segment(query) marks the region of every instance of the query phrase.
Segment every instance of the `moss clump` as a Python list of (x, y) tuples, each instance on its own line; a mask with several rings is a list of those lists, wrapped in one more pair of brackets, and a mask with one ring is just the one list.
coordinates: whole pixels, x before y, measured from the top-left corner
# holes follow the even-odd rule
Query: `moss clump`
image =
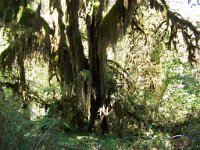
[(35, 13), (32, 9), (28, 8), (24, 8), (22, 12), (21, 16), (19, 20), (19, 24), (21, 24), (21, 25), (26, 27), (27, 28), (32, 27), (33, 26), (33, 22), (35, 17)]

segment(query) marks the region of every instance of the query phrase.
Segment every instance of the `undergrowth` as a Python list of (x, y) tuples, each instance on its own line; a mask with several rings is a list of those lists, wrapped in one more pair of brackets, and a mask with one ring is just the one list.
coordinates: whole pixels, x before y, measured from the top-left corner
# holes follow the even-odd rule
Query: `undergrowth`
[[(123, 150), (128, 149), (138, 150), (149, 149), (179, 149), (183, 148), (185, 149), (192, 150), (199, 149), (200, 143), (200, 118), (194, 118), (179, 124), (176, 125), (176, 128), (181, 128), (180, 133), (181, 137), (172, 133), (163, 131), (154, 131), (150, 132), (146, 131), (143, 131), (136, 133), (127, 132), (123, 137), (120, 137), (111, 131), (108, 135), (104, 135), (97, 133), (92, 133), (88, 132), (87, 128), (81, 129), (70, 128), (67, 122), (59, 118), (54, 117), (50, 118), (46, 116), (33, 121), (29, 119), (24, 111), (19, 109), (20, 106), (19, 103), (9, 103), (9, 100), (6, 107), (1, 104), (0, 109), (0, 117), (1, 121), (0, 132), (0, 139), (3, 147), (2, 150), (4, 149), (9, 150), (14, 149), (21, 150), (32, 149), (45, 150), (50, 149), (54, 150), (60, 149), (83, 150), (87, 149), (96, 150), (108, 150), (119, 149)], [(165, 125), (169, 127), (171, 125)]]

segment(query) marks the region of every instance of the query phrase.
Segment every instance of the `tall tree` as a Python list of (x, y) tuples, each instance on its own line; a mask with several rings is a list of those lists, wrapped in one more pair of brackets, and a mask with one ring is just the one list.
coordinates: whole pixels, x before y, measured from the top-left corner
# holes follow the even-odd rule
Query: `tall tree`
[[(147, 7), (142, 11), (148, 11), (148, 9), (154, 9), (163, 13), (165, 21), (156, 28), (160, 29), (163, 24), (167, 25), (165, 32), (169, 32), (169, 40), (168, 45), (169, 47), (174, 46), (176, 49), (176, 36), (181, 32), (188, 49), (189, 55), (188, 59), (192, 64), (195, 60), (195, 51), (199, 49), (199, 32), (192, 23), (183, 19), (178, 15), (170, 10), (165, 0), (152, 0), (148, 1), (132, 0), (113, 0), (114, 4), (112, 6), (109, 0), (68, 0), (64, 1), (56, 0), (49, 0), (49, 9), (52, 15), (54, 11), (57, 11), (57, 20), (52, 21), (54, 25), (49, 25), (41, 15), (41, 7), (45, 4), (40, 2), (36, 10), (31, 9), (29, 5), (33, 1), (21, 0), (3, 0), (0, 4), (0, 16), (4, 26), (4, 30), (8, 30), (11, 37), (10, 44), (1, 54), (1, 67), (3, 72), (7, 69), (12, 70), (16, 59), (20, 72), (20, 82), (22, 86), (26, 84), (26, 78), (24, 68), (24, 61), (27, 56), (35, 57), (35, 51), (37, 51), (39, 56), (46, 56), (47, 60), (49, 60), (50, 75), (50, 79), (56, 74), (61, 77), (60, 84), (63, 89), (67, 88), (71, 89), (72, 85), (75, 85), (77, 99), (85, 114), (89, 117), (90, 123), (90, 131), (94, 128), (95, 121), (98, 117), (98, 110), (104, 105), (108, 106), (109, 102), (108, 98), (110, 94), (107, 92), (108, 84), (106, 74), (107, 61), (106, 48), (109, 46), (113, 46), (117, 43), (118, 39), (123, 37), (130, 25), (134, 27), (145, 35), (142, 29), (139, 25), (139, 15), (140, 17), (139, 10), (143, 7)], [(80, 21), (83, 17), (84, 23), (87, 27), (87, 34), (86, 38), (88, 45), (88, 50), (89, 55), (88, 59), (84, 52), (83, 39), (81, 36), (80, 25)], [(103, 132), (108, 132), (108, 127), (107, 116), (103, 116), (102, 127)], [(62, 6), (63, 1), (66, 5), (66, 7)], [(64, 95), (67, 93), (63, 90)], [(88, 113), (88, 109), (90, 109), (90, 113)], [(194, 37), (194, 42), (192, 39)]]

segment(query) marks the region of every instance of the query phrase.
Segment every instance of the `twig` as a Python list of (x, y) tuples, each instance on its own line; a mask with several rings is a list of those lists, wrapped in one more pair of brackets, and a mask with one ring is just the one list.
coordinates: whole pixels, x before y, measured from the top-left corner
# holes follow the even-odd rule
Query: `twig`
[(49, 127), (45, 132), (40, 140), (37, 145), (35, 149), (36, 150), (37, 150), (40, 144), (44, 138), (47, 133), (48, 133), (55, 123), (55, 120), (50, 127), (49, 125)]
[(177, 135), (170, 137), (170, 139), (174, 139), (181, 138), (185, 135)]

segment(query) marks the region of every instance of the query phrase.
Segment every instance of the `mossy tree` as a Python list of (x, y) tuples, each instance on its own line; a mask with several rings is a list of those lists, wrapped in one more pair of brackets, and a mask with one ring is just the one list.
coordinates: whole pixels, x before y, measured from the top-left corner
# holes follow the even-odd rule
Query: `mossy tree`
[[(4, 31), (8, 31), (10, 45), (1, 54), (1, 68), (4, 73), (7, 70), (13, 70), (15, 65), (19, 66), (20, 88), (19, 94), (23, 95), (23, 91), (27, 91), (26, 82), (26, 74), (24, 68), (24, 60), (28, 57), (34, 58), (42, 56), (49, 64), (49, 81), (55, 75), (58, 77), (62, 90), (63, 97), (67, 97), (74, 86), (77, 99), (76, 103), (81, 107), (84, 112), (85, 117), (89, 116), (90, 124), (90, 131), (94, 128), (95, 121), (98, 117), (98, 112), (99, 108), (108, 103), (109, 92), (107, 92), (108, 84), (106, 76), (107, 72), (106, 68), (107, 62), (106, 48), (110, 46), (115, 46), (119, 38), (123, 38), (131, 24), (133, 32), (140, 32), (146, 36), (139, 24), (142, 15), (138, 13), (150, 9), (155, 9), (163, 14), (165, 21), (156, 28), (160, 29), (164, 23), (166, 27), (164, 34), (169, 33), (168, 40), (168, 46), (176, 48), (176, 37), (181, 32), (188, 49), (189, 56), (188, 58), (191, 63), (195, 62), (195, 51), (199, 49), (199, 31), (189, 22), (183, 19), (175, 13), (170, 10), (165, 0), (152, 0), (148, 1), (132, 0), (117, 0), (111, 5), (109, 0), (69, 0), (63, 1), (55, 0), (49, 0), (49, 11), (51, 16), (56, 10), (57, 14), (57, 18), (52, 19), (52, 26), (41, 16), (41, 8), (45, 4), (37, 1), (19, 0), (3, 0), (0, 4), (0, 12), (1, 22), (3, 23)], [(81, 35), (80, 24), (82, 17), (86, 28), (86, 35), (84, 39)], [(108, 132), (107, 120), (102, 122), (103, 132)], [(39, 5), (35, 10), (31, 8), (31, 3), (35, 3)], [(87, 41), (88, 48), (84, 48), (83, 41)], [(88, 60), (84, 50), (88, 51)], [(90, 108), (90, 117), (87, 112)], [(140, 9), (145, 7), (147, 9)]]

